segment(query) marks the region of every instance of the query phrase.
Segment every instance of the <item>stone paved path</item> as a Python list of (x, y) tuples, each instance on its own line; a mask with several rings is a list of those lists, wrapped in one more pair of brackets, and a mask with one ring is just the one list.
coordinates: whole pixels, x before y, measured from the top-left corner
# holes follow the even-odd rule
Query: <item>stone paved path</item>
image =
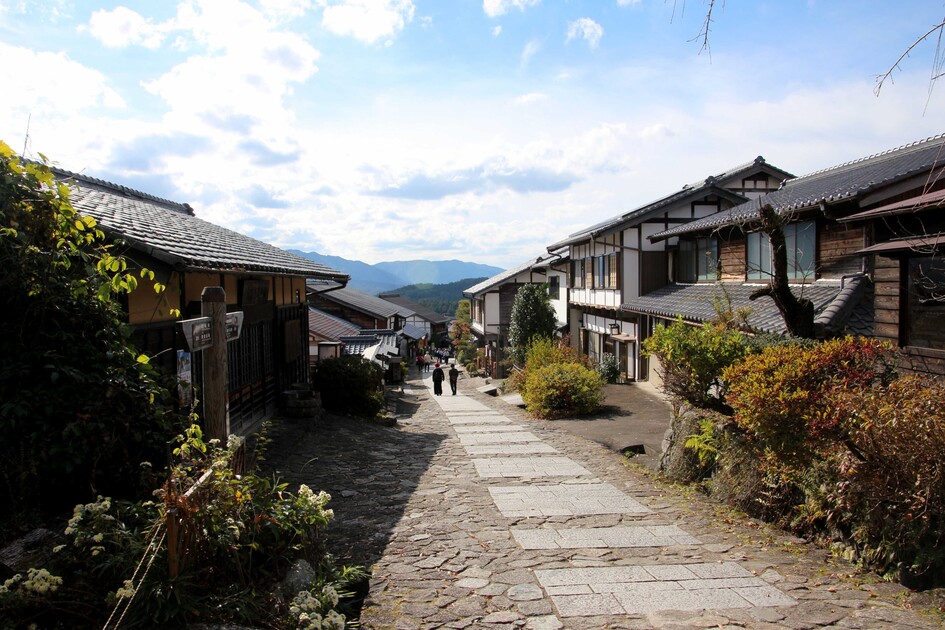
[(461, 385), (460, 395), (433, 396), (427, 380), (410, 382), (404, 391), (411, 410), (393, 429), (351, 420), (328, 419), (323, 426), (276, 428), (272, 452), (292, 451), (278, 463), (282, 477), (330, 491), (336, 519), (328, 533), (330, 547), (372, 569), (371, 589), (360, 619), (365, 628), (764, 628), (937, 628), (937, 621), (898, 606), (901, 587), (880, 582), (794, 538), (729, 513), (706, 500), (662, 485), (609, 450), (555, 428), (554, 423), (528, 419), (517, 409)]

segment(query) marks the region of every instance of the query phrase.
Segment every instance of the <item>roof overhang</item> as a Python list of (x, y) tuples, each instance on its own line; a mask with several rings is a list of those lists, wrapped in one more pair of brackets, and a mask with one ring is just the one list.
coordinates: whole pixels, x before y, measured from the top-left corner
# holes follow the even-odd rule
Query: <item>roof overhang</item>
[(945, 244), (945, 234), (936, 234), (916, 238), (898, 239), (876, 244), (857, 251), (858, 254), (893, 254), (911, 251), (917, 253), (933, 253)]
[(851, 222), (904, 214), (909, 214), (919, 211), (939, 209), (945, 208), (945, 189), (927, 193), (845, 217), (838, 218), (838, 223)]

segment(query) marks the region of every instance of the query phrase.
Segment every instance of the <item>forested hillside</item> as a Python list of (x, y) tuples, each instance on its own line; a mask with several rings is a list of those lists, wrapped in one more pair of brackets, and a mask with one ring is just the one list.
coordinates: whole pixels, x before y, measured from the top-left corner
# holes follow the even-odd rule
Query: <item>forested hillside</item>
[(429, 308), (443, 315), (454, 316), (459, 302), (464, 297), (462, 293), (466, 289), (475, 285), (486, 279), (487, 278), (470, 278), (444, 284), (435, 284), (427, 283), (408, 285), (392, 291)]

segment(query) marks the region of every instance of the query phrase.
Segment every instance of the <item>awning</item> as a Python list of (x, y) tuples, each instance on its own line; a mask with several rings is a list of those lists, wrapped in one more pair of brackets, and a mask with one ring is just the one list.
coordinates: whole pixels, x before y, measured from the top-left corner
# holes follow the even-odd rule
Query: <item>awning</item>
[(623, 342), (636, 342), (636, 337), (623, 333), (618, 334), (611, 335), (608, 337), (612, 340)]
[(945, 244), (945, 234), (938, 234), (918, 238), (902, 239), (893, 240), (880, 243), (867, 247), (858, 251), (859, 254), (884, 253), (889, 253), (905, 251), (913, 251), (917, 253), (930, 253), (934, 250)]
[(863, 220), (892, 215), (911, 213), (922, 210), (945, 206), (945, 190), (939, 190), (914, 197), (838, 219), (840, 223)]

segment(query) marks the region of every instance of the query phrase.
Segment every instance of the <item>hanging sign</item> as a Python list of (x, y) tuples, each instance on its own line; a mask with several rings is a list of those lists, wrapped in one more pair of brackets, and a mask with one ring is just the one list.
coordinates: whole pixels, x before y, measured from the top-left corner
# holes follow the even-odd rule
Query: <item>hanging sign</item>
[(179, 322), (189, 349), (192, 352), (209, 348), (212, 344), (211, 338), (212, 324), (210, 317), (200, 317)]

